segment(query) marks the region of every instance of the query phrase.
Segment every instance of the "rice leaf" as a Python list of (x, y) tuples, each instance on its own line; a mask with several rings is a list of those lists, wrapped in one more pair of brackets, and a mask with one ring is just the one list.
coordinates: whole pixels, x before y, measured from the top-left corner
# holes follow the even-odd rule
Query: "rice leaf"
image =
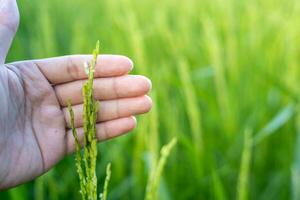
[(255, 145), (261, 142), (262, 140), (271, 135), (274, 133), (286, 123), (289, 121), (294, 114), (295, 112), (295, 108), (294, 104), (290, 104), (285, 107), (268, 123), (262, 130), (258, 132), (254, 138), (254, 143)]
[(241, 162), (239, 175), (238, 179), (237, 190), (237, 200), (246, 200), (248, 199), (249, 183), (250, 164), (251, 160), (252, 150), (252, 131), (246, 128), (244, 140), (244, 145), (242, 154), (242, 158)]
[(297, 138), (295, 146), (294, 160), (291, 169), (291, 181), (292, 199), (295, 200), (299, 200), (300, 198), (300, 189), (299, 191), (300, 185), (300, 120), (300, 116), (298, 113), (297, 115), (296, 126), (297, 134)]

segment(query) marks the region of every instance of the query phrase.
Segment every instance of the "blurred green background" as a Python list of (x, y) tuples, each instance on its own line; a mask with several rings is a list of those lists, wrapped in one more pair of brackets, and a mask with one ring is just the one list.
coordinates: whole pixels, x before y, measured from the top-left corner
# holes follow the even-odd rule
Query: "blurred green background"
[[(99, 188), (103, 184), (106, 164), (112, 161), (112, 178), (109, 188), (109, 200), (122, 199), (139, 200), (143, 198), (148, 177), (158, 158), (160, 148), (174, 137), (178, 137), (178, 144), (170, 156), (159, 189), (159, 200), (214, 199), (220, 200), (227, 199), (300, 199), (300, 114), (299, 110), (300, 76), (300, 1), (296, 0), (187, 0), (183, 1), (175, 0), (92, 0), (18, 0), (22, 21), (9, 56), (9, 61), (57, 56), (69, 54), (90, 53), (99, 38), (103, 53), (128, 55), (135, 63), (134, 73), (142, 74), (150, 77), (153, 83), (152, 97), (155, 105), (150, 114), (138, 118), (138, 128), (132, 133), (99, 145), (100, 155), (98, 164)], [(48, 173), (32, 182), (8, 191), (0, 193), (0, 199), (16, 200), (23, 199), (53, 200), (58, 199), (80, 199), (79, 186), (73, 156), (69, 156)]]

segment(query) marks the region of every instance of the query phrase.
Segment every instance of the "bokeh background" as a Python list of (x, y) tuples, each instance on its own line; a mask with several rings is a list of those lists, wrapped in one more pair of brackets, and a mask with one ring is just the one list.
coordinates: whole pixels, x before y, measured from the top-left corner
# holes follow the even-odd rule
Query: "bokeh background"
[[(175, 0), (92, 0), (18, 0), (21, 16), (21, 24), (8, 58), (9, 61), (57, 56), (71, 54), (90, 53), (99, 38), (103, 53), (128, 55), (135, 63), (134, 73), (146, 75), (151, 78), (153, 85), (152, 97), (155, 105), (150, 114), (138, 118), (138, 127), (134, 132), (111, 141), (100, 143), (99, 147), (100, 155), (98, 163), (99, 188), (102, 188), (107, 163), (112, 161), (112, 178), (109, 188), (109, 199), (142, 200), (149, 174), (155, 165), (159, 156), (160, 147), (176, 136), (179, 142), (169, 157), (159, 188), (159, 200), (214, 199), (262, 199), (300, 199), (300, 120), (299, 116), (300, 72), (300, 0), (187, 0), (183, 1)], [(69, 156), (48, 173), (34, 181), (11, 190), (0, 193), (0, 199), (16, 200), (23, 199), (51, 200), (62, 199), (80, 199), (79, 186), (73, 156)]]

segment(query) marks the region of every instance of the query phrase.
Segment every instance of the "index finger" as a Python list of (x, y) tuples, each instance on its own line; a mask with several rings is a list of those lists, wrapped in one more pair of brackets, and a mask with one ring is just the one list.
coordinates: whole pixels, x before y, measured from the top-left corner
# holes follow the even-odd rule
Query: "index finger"
[[(65, 56), (53, 58), (37, 60), (33, 61), (39, 68), (44, 75), (49, 81), (50, 83), (55, 84), (60, 84), (73, 81), (87, 78), (87, 75), (85, 74), (84, 65), (85, 62), (90, 62), (93, 56), (90, 55), (68, 55), (70, 56)], [(124, 56), (116, 55), (99, 55), (97, 59), (97, 63), (95, 67), (95, 78), (104, 77), (109, 77), (120, 76), (125, 74), (132, 70), (133, 66), (133, 62), (128, 58)]]

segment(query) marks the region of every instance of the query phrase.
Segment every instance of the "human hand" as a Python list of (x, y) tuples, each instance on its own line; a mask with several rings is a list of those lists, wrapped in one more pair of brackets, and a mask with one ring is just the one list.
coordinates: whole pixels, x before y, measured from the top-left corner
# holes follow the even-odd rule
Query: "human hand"
[[(5, 65), (5, 58), (17, 29), (19, 20), (19, 14), (15, 0), (0, 0), (0, 92), (1, 96), (0, 103), (0, 189), (9, 188), (31, 180), (47, 171), (68, 154), (74, 152), (75, 144), (70, 128), (69, 115), (67, 109), (67, 100), (71, 99), (75, 116), (75, 125), (78, 130), (79, 138), (83, 138), (82, 123), (82, 95), (81, 90), (86, 78), (83, 63), (91, 60), (91, 55), (75, 55), (46, 59), (16, 62)], [(124, 56), (110, 55), (100, 55), (95, 70), (94, 91), (96, 100), (101, 101), (97, 127), (97, 138), (101, 141), (121, 135), (130, 131), (136, 127), (136, 121), (133, 116), (147, 112), (151, 109), (152, 103), (150, 98), (146, 95), (151, 88), (150, 80), (142, 76), (128, 75), (133, 66), (131, 61)]]

